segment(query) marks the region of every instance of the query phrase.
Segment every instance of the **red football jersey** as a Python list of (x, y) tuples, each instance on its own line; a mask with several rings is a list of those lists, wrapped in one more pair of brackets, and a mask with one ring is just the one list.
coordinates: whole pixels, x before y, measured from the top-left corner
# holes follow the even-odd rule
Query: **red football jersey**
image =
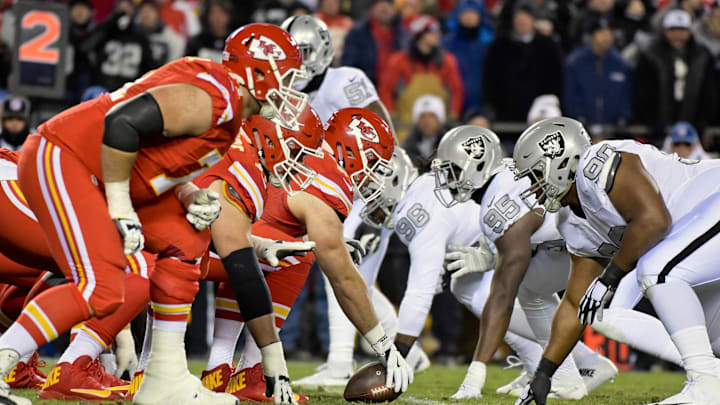
[(131, 177), (131, 197), (135, 204), (144, 203), (171, 189), (176, 185), (191, 180), (219, 161), (233, 142), (242, 121), (242, 93), (240, 87), (222, 65), (205, 59), (186, 57), (170, 63), (158, 69), (147, 73), (139, 79), (113, 92), (81, 104), (59, 114), (38, 128), (39, 132), (51, 142), (73, 152), (90, 170), (98, 179), (102, 180), (100, 152), (102, 143), (105, 114), (116, 104), (127, 100), (152, 88), (164, 85), (183, 83), (190, 84), (203, 89), (212, 97), (213, 105), (212, 126), (204, 133), (198, 137), (179, 136), (151, 145), (143, 145), (142, 139)]
[(243, 136), (238, 136), (236, 140), (221, 161), (194, 180), (195, 184), (206, 189), (214, 180), (221, 179), (225, 181), (223, 192), (225, 198), (248, 216), (252, 222), (258, 221), (262, 215), (267, 195), (266, 177), (255, 150)]
[[(308, 157), (304, 162), (318, 173), (312, 183), (305, 191), (319, 198), (334, 210), (344, 217), (349, 214), (353, 199), (353, 190), (346, 173), (337, 164), (333, 157), (326, 150), (323, 158)], [(281, 188), (269, 187), (267, 203), (262, 219), (281, 231), (294, 237), (300, 237), (306, 234), (305, 226), (292, 214), (287, 204), (287, 193)]]

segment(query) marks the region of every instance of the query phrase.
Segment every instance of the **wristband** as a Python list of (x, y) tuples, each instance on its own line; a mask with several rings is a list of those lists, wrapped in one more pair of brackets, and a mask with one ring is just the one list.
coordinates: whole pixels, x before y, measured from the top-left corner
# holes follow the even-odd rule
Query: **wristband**
[(130, 195), (129, 178), (128, 180), (113, 182), (108, 182), (104, 183), (106, 199), (108, 206), (108, 210), (112, 218), (129, 218), (134, 216), (135, 212), (131, 200)]
[(612, 261), (605, 267), (605, 268), (599, 277), (599, 280), (605, 284), (615, 289), (619, 284), (621, 280), (627, 273), (618, 266)]
[(546, 376), (551, 377), (555, 372), (558, 369), (559, 365), (548, 359), (543, 357), (540, 362), (536, 370), (536, 374), (541, 373), (545, 374)]
[(399, 353), (405, 358), (406, 358), (412, 346), (405, 343), (396, 341), (394, 343)]

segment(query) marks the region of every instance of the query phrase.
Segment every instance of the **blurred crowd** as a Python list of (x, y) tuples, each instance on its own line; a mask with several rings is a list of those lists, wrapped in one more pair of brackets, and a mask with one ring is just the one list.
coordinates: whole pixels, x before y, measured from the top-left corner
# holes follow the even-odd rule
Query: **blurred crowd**
[[(56, 111), (120, 87), (156, 67), (183, 56), (196, 56), (221, 61), (225, 37), (237, 26), (250, 22), (280, 23), (293, 14), (313, 14), (328, 24), (335, 50), (335, 65), (359, 67), (372, 81), (393, 118), (399, 139), (419, 166), (428, 163), (444, 131), (461, 122), (494, 128), (505, 142), (511, 142), (526, 124), (546, 117), (564, 115), (581, 120), (596, 139), (631, 136), (691, 158), (705, 158), (720, 151), (720, 98), (720, 0), (241, 0), (67, 0), (70, 23), (65, 99), (52, 105)], [(0, 146), (17, 150), (33, 127), (49, 113), (33, 115), (31, 106), (42, 101), (6, 93), (15, 42), (13, 0), (0, 0), (0, 97), (3, 101)], [(300, 341), (310, 335), (299, 333), (302, 324), (288, 319), (286, 338)], [(316, 350), (327, 350), (327, 336), (315, 331)], [(307, 296), (324, 295), (320, 284), (309, 282)], [(461, 332), (442, 326), (439, 330), (456, 341)], [(314, 318), (312, 324), (322, 324), (322, 310)], [(449, 304), (447, 311), (461, 311)], [(284, 344), (291, 349), (302, 344)]]

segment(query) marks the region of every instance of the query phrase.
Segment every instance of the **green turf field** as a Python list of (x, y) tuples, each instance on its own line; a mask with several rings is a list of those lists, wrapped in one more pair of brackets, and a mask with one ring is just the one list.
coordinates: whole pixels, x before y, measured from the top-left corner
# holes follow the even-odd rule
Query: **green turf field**
[[(475, 403), (492, 405), (499, 404), (514, 404), (514, 399), (508, 396), (494, 394), (495, 388), (506, 383), (518, 375), (518, 369), (504, 370), (498, 366), (491, 366), (488, 370), (488, 376), (483, 399), (478, 401), (474, 400), (460, 401), (448, 400), (463, 379), (465, 371), (464, 367), (448, 367), (433, 366), (427, 371), (416, 376), (415, 380), (408, 392), (399, 398), (395, 403), (423, 405), (436, 405), (442, 403)], [(677, 373), (649, 373), (625, 372), (620, 374), (614, 383), (608, 383), (580, 401), (549, 400), (548, 404), (638, 405), (659, 400), (681, 390), (685, 374)], [(343, 404), (342, 391), (300, 391), (310, 397), (311, 403), (322, 404)], [(291, 362), (289, 365), (292, 378), (297, 379), (312, 373), (317, 363)], [(191, 361), (191, 371), (199, 375), (204, 363)], [(39, 404), (79, 404), (82, 402), (48, 401), (34, 400)], [(20, 393), (29, 398), (36, 399), (35, 392), (28, 391)]]

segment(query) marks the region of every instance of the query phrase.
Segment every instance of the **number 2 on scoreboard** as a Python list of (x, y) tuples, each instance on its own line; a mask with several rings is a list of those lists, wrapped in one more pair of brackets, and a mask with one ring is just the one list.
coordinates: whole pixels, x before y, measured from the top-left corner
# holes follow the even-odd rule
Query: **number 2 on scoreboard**
[(21, 21), (21, 27), (24, 29), (30, 29), (37, 26), (41, 26), (45, 29), (38, 35), (21, 44), (19, 51), (19, 60), (24, 61), (51, 64), (57, 64), (59, 60), (59, 50), (48, 47), (60, 38), (60, 21), (57, 15), (51, 12), (38, 10), (32, 11), (24, 15)]

